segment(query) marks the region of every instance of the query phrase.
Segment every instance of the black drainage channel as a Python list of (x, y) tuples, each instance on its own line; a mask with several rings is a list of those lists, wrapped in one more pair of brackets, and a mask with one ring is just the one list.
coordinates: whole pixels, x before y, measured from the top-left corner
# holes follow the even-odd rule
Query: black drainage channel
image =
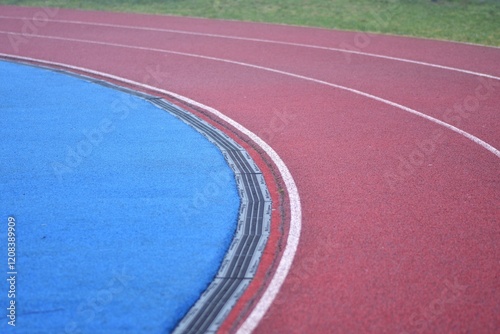
[(4, 60), (47, 69), (76, 77), (137, 96), (172, 114), (179, 119), (192, 127), (204, 136), (220, 150), (234, 173), (240, 197), (240, 207), (236, 233), (228, 250), (214, 279), (194, 305), (179, 323), (173, 332), (174, 334), (195, 333), (215, 333), (246, 289), (254, 277), (270, 233), (271, 215), (271, 198), (262, 173), (245, 149), (224, 133), (203, 120), (163, 99), (81, 74), (77, 74), (64, 70), (20, 61)]
[(228, 136), (211, 125), (195, 116), (164, 100), (157, 98), (149, 99), (152, 103), (173, 114), (194, 128), (220, 149), (230, 167), (234, 171), (240, 197), (240, 208), (237, 229), (230, 247), (224, 258), (216, 276), (197, 302), (184, 317), (173, 332), (174, 334), (189, 333), (215, 333), (250, 283), (255, 274), (270, 233), (271, 211), (271, 198), (263, 177), (262, 173), (246, 151)]

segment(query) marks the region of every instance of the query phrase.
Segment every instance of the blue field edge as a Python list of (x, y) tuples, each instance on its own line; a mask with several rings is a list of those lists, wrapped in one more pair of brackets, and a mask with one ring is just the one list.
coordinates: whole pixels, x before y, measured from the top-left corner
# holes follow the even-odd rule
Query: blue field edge
[(4, 61), (40, 68), (71, 76), (133, 95), (147, 101), (169, 113), (196, 130), (220, 150), (229, 166), (233, 170), (240, 199), (240, 206), (236, 231), (228, 251), (224, 257), (217, 274), (197, 301), (178, 324), (173, 333), (215, 333), (219, 328), (255, 276), (259, 264), (270, 233), (272, 204), (271, 197), (262, 172), (246, 150), (228, 135), (214, 126), (182, 108), (163, 98), (149, 94), (95, 77), (80, 73), (75, 73), (68, 70), (10, 58), (0, 57)]

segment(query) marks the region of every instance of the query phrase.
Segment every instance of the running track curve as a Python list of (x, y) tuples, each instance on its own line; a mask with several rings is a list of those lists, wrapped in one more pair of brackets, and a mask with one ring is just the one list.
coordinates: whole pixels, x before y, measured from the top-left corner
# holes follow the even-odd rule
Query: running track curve
[[(500, 49), (449, 42), (298, 27), (190, 18), (1, 6), (0, 11), (0, 53), (5, 57), (21, 57), (94, 71), (94, 75), (143, 84), (142, 89), (169, 95), (180, 104), (183, 96), (190, 98), (192, 111), (214, 121), (255, 151), (258, 163), (268, 165), (268, 178), (275, 178), (270, 188), (276, 201), (273, 222), (279, 230), (263, 258), (262, 270), (221, 328), (220, 332), (293, 333), (494, 333), (500, 331), (500, 116)], [(293, 189), (296, 183), (300, 199)]]

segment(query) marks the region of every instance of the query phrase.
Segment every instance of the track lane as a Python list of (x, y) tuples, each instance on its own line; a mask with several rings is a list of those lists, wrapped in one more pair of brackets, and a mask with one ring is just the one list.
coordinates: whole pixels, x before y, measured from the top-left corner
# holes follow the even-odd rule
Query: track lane
[[(204, 38), (189, 36), (183, 39), (164, 33), (151, 37), (148, 32), (140, 31), (132, 34), (128, 28), (120, 33), (118, 28), (89, 27), (72, 25), (76, 31), (61, 29), (54, 25), (44, 28), (46, 32), (68, 37), (77, 34), (89, 38), (98, 34), (101, 42), (141, 45), (155, 49), (168, 50), (175, 46), (174, 51), (199, 53), (209, 56), (228, 58), (237, 61), (242, 61), (292, 72), (336, 83), (341, 85), (358, 89), (416, 109), (421, 107), (421, 102), (428, 102), (422, 110), (432, 116), (459, 127), (465, 126), (464, 130), (472, 133), (479, 128), (476, 135), (498, 147), (496, 140), (496, 129), (490, 125), (499, 122), (500, 115), (494, 111), (500, 94), (494, 94), (500, 85), (496, 80), (475, 78), (469, 75), (446, 75), (447, 69), (423, 68), (409, 64), (402, 64), (386, 59), (382, 61), (376, 59), (370, 68), (354, 64), (342, 66), (343, 56), (338, 54), (334, 58), (329, 51), (319, 50), (303, 50), (299, 47), (282, 46), (264, 47), (257, 43), (247, 43), (251, 47), (245, 47), (245, 41), (219, 41), (215, 43), (211, 38), (207, 42)], [(271, 56), (277, 54), (289, 54), (291, 51), (295, 55), (285, 62), (280, 58)], [(407, 92), (409, 87), (418, 101), (414, 106)], [(434, 86), (441, 86), (441, 90), (448, 89), (447, 94), (435, 94)], [(317, 66), (304, 66), (304, 64), (315, 60)], [(398, 75), (398, 80), (389, 81), (394, 75)], [(0, 22), (0, 27), (6, 25), (6, 22)], [(403, 81), (404, 85), (400, 84), (399, 80)], [(432, 85), (427, 84), (432, 79)], [(447, 99), (445, 104), (442, 99)]]
[[(57, 54), (66, 44), (47, 46), (34, 42), (31, 52), (39, 57), (60, 58), (73, 63), (86, 63), (90, 66), (144, 79), (144, 67), (136, 66), (136, 59), (143, 59), (146, 64), (165, 64), (165, 70), (181, 75), (171, 88), (177, 88), (235, 117), (257, 133), (271, 123), (276, 116), (272, 111), (286, 106), (295, 117), (283, 130), (267, 139), (288, 164), (301, 190), (304, 209), (304, 230), (297, 260), (279, 298), (258, 331), (291, 332), (312, 329), (328, 331), (334, 328), (341, 332), (416, 329), (410, 323), (414, 312), (422, 321), (418, 308), (426, 309), (446, 285), (446, 280), (453, 282), (456, 277), (467, 289), (455, 303), (445, 303), (446, 311), (428, 324), (436, 332), (453, 328), (485, 329), (494, 327), (495, 293), (495, 279), (484, 268), (494, 268), (499, 251), (492, 236), (498, 235), (497, 225), (498, 211), (492, 210), (498, 201), (498, 161), (452, 134), (425, 159), (435, 168), (423, 165), (390, 190), (382, 176), (385, 167), (397, 169), (398, 156), (407, 155), (416, 147), (415, 141), (432, 138), (439, 129), (421, 122), (412, 125), (395, 111), (375, 106), (366, 100), (312, 84), (280, 79), (271, 74), (258, 74), (253, 70), (234, 71), (232, 66), (189, 60), (176, 56), (162, 57), (141, 52), (109, 55), (109, 51), (98, 48), (74, 48), (70, 55)], [(466, 306), (477, 308), (481, 302), (481, 309), (491, 310), (478, 320)], [(80, 59), (85, 55), (94, 55), (97, 59)], [(307, 312), (300, 306), (309, 303)], [(438, 171), (451, 170), (446, 176)], [(470, 218), (477, 224), (469, 224), (466, 218)], [(459, 268), (471, 268), (468, 273)], [(451, 319), (449, 324), (443, 318)]]
[[(464, 74), (443, 76), (435, 76), (427, 69), (427, 74), (406, 65), (400, 67), (376, 62), (367, 68), (358, 69), (350, 67), (342, 70), (337, 67), (323, 67), (328, 62), (324, 58), (316, 62), (315, 66), (311, 66), (311, 58), (294, 54), (292, 64), (285, 65), (274, 62), (270, 56), (262, 56), (262, 49), (247, 50), (231, 46), (210, 45), (210, 51), (206, 51), (201, 54), (184, 52), (192, 50), (191, 46), (187, 51), (181, 47), (181, 51), (162, 48), (161, 45), (151, 46), (134, 46), (130, 45), (134, 39), (130, 37), (128, 44), (123, 40), (114, 43), (108, 39), (100, 40), (78, 39), (54, 36), (37, 36), (33, 38), (48, 38), (73, 43), (87, 43), (116, 48), (124, 48), (168, 54), (177, 54), (224, 62), (268, 71), (347, 90), (384, 103), (399, 107), (401, 110), (418, 115), (463, 135), (499, 156), (496, 129), (492, 125), (500, 122), (500, 114), (496, 113), (494, 107), (500, 100), (500, 94), (494, 94), (500, 83), (484, 78), (472, 78)], [(235, 55), (229, 58), (216, 58), (229, 57), (216, 50), (227, 49), (239, 51), (243, 56), (245, 63), (235, 59)], [(307, 77), (301, 74), (305, 63), (316, 71), (312, 77)], [(431, 113), (418, 111), (407, 106), (417, 105), (422, 109), (422, 102), (427, 102), (423, 110), (431, 110)], [(388, 82), (388, 78), (398, 74), (398, 81)], [(486, 138), (486, 142), (466, 131), (479, 133), (479, 137)], [(249, 59), (248, 54), (257, 54), (259, 59)], [(441, 94), (435, 94), (435, 85), (441, 88)], [(254, 64), (271, 63), (270, 68)], [(449, 82), (459, 80), (460, 85), (453, 85)], [(340, 81), (340, 84), (329, 82), (330, 78), (335, 78), (335, 82)], [(275, 54), (282, 54), (281, 50), (273, 50)], [(446, 103), (442, 102), (442, 97), (447, 98)], [(362, 90), (354, 88), (361, 85)], [(465, 125), (465, 131), (459, 127)], [(137, 42), (142, 41), (139, 35)], [(431, 80), (433, 85), (429, 86)]]
[[(459, 68), (442, 65), (399, 57), (393, 57), (381, 54), (364, 52), (354, 47), (341, 43), (341, 48), (300, 43), (284, 42), (275, 40), (215, 34), (210, 34), (184, 30), (167, 29), (148, 27), (144, 27), (125, 25), (119, 25), (104, 23), (100, 23), (96, 22), (92, 23), (81, 21), (59, 20), (49, 20), (46, 22), (53, 22), (61, 24), (74, 24), (85, 27), (89, 26), (99, 29), (99, 32), (102, 33), (102, 28), (113, 28), (117, 29), (142, 31), (150, 33), (167, 33), (201, 37), (205, 39), (212, 39), (210, 38), (236, 40), (248, 42), (264, 43), (268, 44), (283, 45), (342, 53), (346, 61), (350, 63), (353, 55), (364, 56), (408, 63), (431, 67), (480, 76), (496, 80), (500, 80), (500, 78), (492, 75), (472, 71)], [(24, 21), (30, 18), (22, 17), (16, 17), (0, 16), (3, 20), (22, 20), (24, 24)]]
[[(293, 44), (308, 48), (331, 48), (331, 51), (356, 54), (361, 56), (392, 57), (404, 61), (423, 62), (433, 66), (442, 66), (465, 71), (481, 72), (480, 68), (494, 76), (500, 77), (500, 70), (497, 65), (496, 47), (483, 46), (415, 38), (313, 28), (282, 25), (271, 25), (263, 23), (257, 25), (247, 22), (213, 20), (172, 16), (164, 16), (87, 11), (81, 12), (59, 9), (23, 8), (21, 14), (16, 7), (0, 6), (12, 10), (12, 15), (0, 15), (1, 18), (18, 20), (24, 18), (20, 26), (24, 25), (26, 20), (34, 23), (33, 17), (47, 11), (49, 16), (45, 22), (78, 23), (85, 22), (86, 26), (94, 24), (103, 27), (113, 27), (131, 29), (154, 29), (150, 32), (160, 32), (166, 30), (215, 38), (220, 37), (232, 39), (247, 39), (254, 42)], [(345, 64), (349, 64), (356, 58), (349, 54), (343, 54)], [(446, 53), (449, 57), (437, 58), (432, 54)], [(435, 52), (431, 53), (420, 52), (431, 47)], [(467, 60), (469, 55), (473, 55), (476, 62), (471, 62)], [(168, 17), (168, 22), (162, 19)], [(266, 29), (269, 25), (273, 29)], [(478, 53), (478, 48), (483, 51)], [(223, 23), (223, 29), (219, 23)]]

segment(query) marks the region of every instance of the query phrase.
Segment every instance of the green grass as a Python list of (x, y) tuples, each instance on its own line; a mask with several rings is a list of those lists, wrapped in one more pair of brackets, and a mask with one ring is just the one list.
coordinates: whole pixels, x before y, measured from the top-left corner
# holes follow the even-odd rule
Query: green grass
[(500, 0), (439, 0), (435, 3), (428, 0), (360, 0), (356, 1), (342, 0), (134, 0), (66, 0), (0, 0), (0, 4), (13, 4), (25, 6), (53, 6), (71, 8), (167, 14), (278, 23), (396, 34), (468, 42), (496, 46), (500, 46)]

